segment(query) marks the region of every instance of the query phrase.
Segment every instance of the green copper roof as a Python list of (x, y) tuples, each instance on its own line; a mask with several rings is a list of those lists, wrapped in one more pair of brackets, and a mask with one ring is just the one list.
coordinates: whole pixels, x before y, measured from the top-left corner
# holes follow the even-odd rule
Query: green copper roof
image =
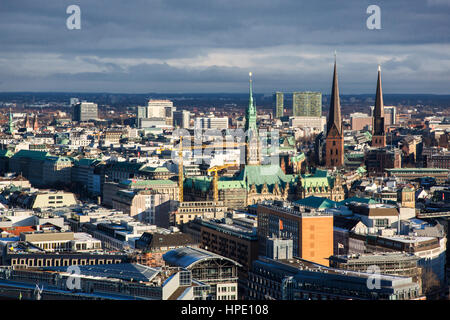
[(295, 201), (294, 203), (304, 206), (310, 207), (318, 209), (334, 208), (337, 206), (337, 202), (331, 200), (326, 198), (313, 196), (311, 196)]
[(367, 132), (364, 132), (364, 134), (368, 140), (371, 140), (372, 139), (372, 135), (369, 131), (365, 131)]
[(241, 171), (237, 179), (239, 180), (246, 181), (248, 187), (254, 184), (257, 186), (261, 186), (265, 184), (272, 186), (278, 184), (284, 187), (287, 183), (291, 183), (295, 182), (295, 177), (292, 175), (286, 175), (281, 169), (279, 165), (246, 165), (243, 171)]
[(129, 180), (124, 180), (119, 183), (123, 185), (130, 187), (154, 187), (164, 185), (168, 186), (172, 186), (177, 184), (177, 182), (169, 180), (141, 180), (127, 179)]
[(316, 172), (312, 175), (310, 174), (302, 175), (302, 186), (305, 188), (332, 188), (334, 184), (334, 178), (328, 175), (328, 172), (325, 170), (316, 170)]
[(291, 161), (293, 162), (297, 162), (305, 160), (305, 158), (306, 158), (304, 153), (301, 153), (295, 156), (291, 157)]
[[(251, 185), (255, 185), (258, 191), (262, 189), (263, 185), (266, 184), (270, 193), (276, 184), (284, 188), (287, 183), (291, 184), (296, 181), (296, 177), (292, 175), (286, 175), (278, 165), (246, 165), (237, 177), (219, 177), (218, 184), (219, 190), (228, 189), (250, 189)], [(185, 179), (184, 184), (185, 187), (192, 188), (194, 183), (195, 189), (206, 192), (211, 189), (212, 177), (200, 176), (202, 177), (189, 177)]]
[(11, 157), (14, 158), (31, 158), (37, 160), (45, 160), (46, 156), (47, 157), (51, 155), (47, 152), (38, 151), (26, 150), (21, 150), (19, 151)]
[(358, 172), (356, 173), (362, 174), (367, 172), (367, 171), (364, 166), (359, 166), (361, 167), (358, 167), (356, 171)]

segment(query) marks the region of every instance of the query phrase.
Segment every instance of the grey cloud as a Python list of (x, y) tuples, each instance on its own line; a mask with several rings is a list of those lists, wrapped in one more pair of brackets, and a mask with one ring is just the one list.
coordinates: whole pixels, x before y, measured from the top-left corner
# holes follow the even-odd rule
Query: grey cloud
[[(25, 71), (20, 63), (15, 71), (11, 64), (0, 69), (1, 90), (24, 90), (36, 88), (45, 90), (74, 88), (94, 90), (146, 90), (146, 82), (161, 90), (243, 91), (241, 81), (245, 79), (248, 69), (240, 67), (211, 66), (207, 68), (187, 65), (175, 67), (168, 64), (168, 60), (178, 58), (196, 58), (200, 60), (212, 51), (229, 50), (262, 50), (279, 46), (310, 46), (315, 53), (334, 52), (364, 55), (370, 53), (392, 56), (384, 65), (391, 79), (397, 79), (394, 88), (403, 91), (421, 89), (443, 92), (447, 90), (448, 56), (446, 52), (415, 53), (406, 51), (414, 45), (450, 44), (450, 7), (447, 0), (418, 0), (376, 1), (382, 11), (382, 30), (367, 30), (366, 25), (366, 8), (375, 2), (371, 0), (322, 1), (274, 0), (135, 0), (130, 2), (118, 0), (53, 0), (20, 0), (0, 2), (0, 65), (15, 61), (21, 54), (53, 54), (73, 65), (74, 60), (101, 68), (104, 72), (79, 72), (76, 67), (64, 74), (52, 64), (42, 65), (51, 75), (45, 76), (35, 71), (28, 72), (28, 78), (23, 77)], [(328, 88), (330, 60), (325, 57), (305, 58), (280, 53), (278, 57), (256, 57), (251, 61), (259, 66), (261, 90), (268, 91), (278, 88), (304, 87), (319, 90)], [(372, 85), (369, 70), (377, 61), (344, 62), (342, 76), (350, 91), (368, 90)], [(66, 30), (66, 7), (77, 3), (81, 8), (82, 30)], [(445, 65), (443, 72), (429, 75), (427, 84), (418, 85), (412, 75), (422, 73), (425, 64), (422, 59)], [(316, 66), (314, 71), (295, 70), (287, 71), (269, 67), (276, 62), (287, 66), (304, 63)], [(121, 59), (144, 59), (158, 59), (160, 63), (148, 64), (136, 63), (130, 67), (116, 62)], [(407, 68), (412, 74), (393, 74)], [(395, 58), (394, 54), (409, 55), (406, 59)], [(38, 84), (32, 79), (40, 79)], [(58, 83), (63, 78), (65, 83)]]

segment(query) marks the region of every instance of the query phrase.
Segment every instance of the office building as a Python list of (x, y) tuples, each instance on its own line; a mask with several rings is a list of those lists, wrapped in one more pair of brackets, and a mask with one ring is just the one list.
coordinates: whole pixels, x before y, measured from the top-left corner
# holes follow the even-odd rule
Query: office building
[(80, 102), (76, 104), (75, 104), (73, 108), (73, 121), (84, 122), (92, 120), (98, 120), (98, 105), (94, 103), (86, 102)]
[(302, 259), (297, 258), (276, 260), (266, 257), (261, 257), (254, 262), (252, 270), (249, 274), (249, 299), (254, 300), (371, 300), (418, 300), (423, 298), (419, 284), (410, 277), (404, 277), (380, 274), (379, 276), (380, 286), (372, 288), (367, 285), (371, 280), (373, 273), (358, 272), (327, 267)]
[(293, 255), (301, 258), (325, 265), (328, 265), (328, 259), (333, 253), (333, 215), (324, 211), (317, 211), (303, 208), (292, 203), (286, 202), (274, 201), (276, 202), (257, 205), (258, 227), (259, 251), (260, 255), (265, 255), (267, 251), (266, 246), (266, 239), (276, 236), (293, 239)]
[(359, 131), (367, 128), (372, 127), (372, 121), (373, 121), (372, 117), (367, 114), (358, 112), (357, 112), (350, 114), (351, 124), (351, 129), (357, 131)]
[(385, 122), (385, 126), (393, 125), (397, 124), (397, 111), (395, 106), (384, 106)]
[(293, 92), (293, 116), (316, 117), (322, 117), (322, 94), (319, 92)]
[(185, 110), (179, 110), (173, 112), (173, 126), (176, 128), (189, 128), (190, 126), (190, 117), (191, 115), (189, 111)]
[(293, 128), (300, 128), (311, 134), (317, 134), (326, 130), (326, 117), (299, 116), (289, 117), (289, 126)]
[(137, 106), (136, 109), (136, 118), (138, 119), (147, 118), (147, 107), (143, 106)]
[(229, 121), (228, 117), (197, 117), (195, 120), (194, 128), (196, 129), (200, 129), (204, 130), (209, 129), (216, 129), (220, 130), (227, 129), (229, 128), (229, 124), (228, 126)]
[(166, 109), (173, 110), (171, 109), (173, 106), (173, 102), (169, 100), (152, 100), (152, 99), (148, 101), (147, 109), (146, 118), (164, 118), (164, 120), (167, 116)]
[(275, 112), (275, 116), (276, 118), (280, 118), (284, 116), (284, 94), (281, 92), (277, 92), (274, 94)]

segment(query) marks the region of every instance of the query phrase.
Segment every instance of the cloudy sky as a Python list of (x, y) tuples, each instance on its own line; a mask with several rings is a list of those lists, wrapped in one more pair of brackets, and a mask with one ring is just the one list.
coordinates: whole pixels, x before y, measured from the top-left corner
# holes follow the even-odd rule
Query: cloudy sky
[[(341, 94), (371, 93), (375, 92), (377, 64), (382, 64), (384, 93), (427, 93), (450, 94), (450, 0), (199, 0), (28, 0), (1, 0), (0, 5), (0, 91), (68, 91), (136, 93), (161, 92), (246, 92), (248, 72), (253, 71), (255, 92), (270, 93), (274, 91), (315, 90), (330, 93), (333, 58), (336, 49)], [(369, 30), (366, 26), (368, 5), (378, 5), (381, 9), (381, 30)], [(81, 30), (68, 30), (66, 8), (71, 5), (78, 5), (81, 10)]]

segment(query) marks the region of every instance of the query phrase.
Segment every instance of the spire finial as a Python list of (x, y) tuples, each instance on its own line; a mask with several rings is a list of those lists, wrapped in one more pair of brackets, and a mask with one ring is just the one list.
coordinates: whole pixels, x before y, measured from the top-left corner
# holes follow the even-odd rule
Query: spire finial
[(336, 64), (337, 55), (337, 52), (338, 51), (334, 50), (334, 58)]
[(379, 73), (381, 70), (381, 66), (382, 65), (378, 64), (378, 69)]

